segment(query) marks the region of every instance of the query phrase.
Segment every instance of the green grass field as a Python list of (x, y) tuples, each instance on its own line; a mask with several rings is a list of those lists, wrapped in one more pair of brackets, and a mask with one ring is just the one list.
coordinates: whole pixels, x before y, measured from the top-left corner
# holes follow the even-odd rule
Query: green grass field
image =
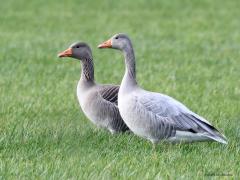
[[(131, 1), (127, 0), (119, 1), (104, 0), (100, 1), (58, 1), (36, 0), (32, 1), (18, 0), (1, 1), (0, 10), (0, 179), (142, 179), (209, 178), (210, 176), (237, 179), (240, 175), (240, 123), (240, 11), (240, 1), (236, 0), (178, 0)], [(229, 142), (227, 146), (217, 143), (209, 142), (190, 144), (176, 144), (160, 143), (157, 147), (157, 151), (154, 156), (151, 144), (147, 141), (130, 134), (112, 136), (107, 131), (96, 129), (82, 113), (77, 102), (76, 91), (76, 85), (80, 75), (80, 63), (71, 59), (57, 59), (57, 53), (67, 48), (71, 43), (79, 40), (88, 42), (92, 48), (95, 62), (95, 76), (97, 82), (119, 84), (124, 72), (123, 58), (120, 52), (112, 50), (97, 50), (97, 45), (117, 32), (125, 32), (132, 38), (137, 60), (137, 76), (140, 85), (146, 89), (167, 94), (183, 102), (191, 109), (209, 120), (228, 137)]]

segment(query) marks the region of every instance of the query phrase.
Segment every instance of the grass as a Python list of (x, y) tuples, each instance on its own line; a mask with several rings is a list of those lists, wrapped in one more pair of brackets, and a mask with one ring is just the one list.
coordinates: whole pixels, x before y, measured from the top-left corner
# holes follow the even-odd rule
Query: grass
[[(103, 0), (98, 2), (92, 1), (56, 1), (37, 0), (31, 1), (22, 0), (16, 1), (10, 0), (1, 2), (0, 11), (0, 141), (0, 179), (154, 179), (184, 179), (188, 178), (203, 179), (211, 176), (237, 178), (240, 174), (240, 145), (239, 141), (240, 135), (240, 85), (240, 44), (239, 1), (212, 0), (154, 1), (119, 1)], [(122, 56), (119, 52), (111, 50), (97, 50), (96, 45), (118, 32), (126, 32), (131, 38), (134, 45), (137, 61), (138, 80), (140, 85), (146, 89), (164, 93), (174, 97), (184, 103), (193, 110), (206, 118), (226, 134), (230, 143), (226, 146), (216, 143), (206, 142), (202, 143), (173, 145), (165, 143), (159, 144), (155, 156), (149, 142), (130, 134), (112, 136), (106, 131), (96, 129), (83, 114), (79, 108), (76, 96), (76, 86), (80, 73), (80, 67), (79, 62), (68, 59), (61, 60), (56, 57), (57, 53), (65, 49), (73, 42), (78, 40), (87, 41), (92, 48), (95, 60), (95, 70), (96, 80), (101, 83), (120, 83), (124, 70)]]

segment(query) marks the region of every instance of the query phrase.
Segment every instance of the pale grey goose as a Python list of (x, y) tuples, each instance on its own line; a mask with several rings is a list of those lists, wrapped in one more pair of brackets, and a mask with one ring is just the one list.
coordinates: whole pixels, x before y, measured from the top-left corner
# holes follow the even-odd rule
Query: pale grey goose
[(90, 47), (86, 43), (78, 42), (73, 44), (66, 50), (58, 54), (59, 57), (71, 57), (80, 60), (82, 69), (80, 79), (77, 86), (77, 96), (81, 107), (86, 116), (96, 125), (99, 127), (107, 128), (111, 133), (123, 132), (129, 129), (124, 122), (121, 117), (117, 106), (118, 100), (118, 96), (119, 86), (115, 85), (102, 85), (95, 83), (94, 78), (94, 67), (92, 53)]
[(184, 141), (190, 142), (197, 141), (201, 141), (214, 140), (221, 143), (227, 144), (226, 138), (214, 127), (206, 120), (193, 112), (180, 102), (166, 95), (147, 91), (139, 87), (136, 80), (135, 59), (133, 47), (131, 42), (127, 35), (123, 34), (117, 34), (97, 47), (102, 48), (111, 48), (121, 50), (125, 59), (125, 73), (121, 83), (118, 97), (120, 114), (127, 125), (134, 133), (149, 140), (154, 144), (158, 143), (160, 140), (164, 139), (175, 142)]

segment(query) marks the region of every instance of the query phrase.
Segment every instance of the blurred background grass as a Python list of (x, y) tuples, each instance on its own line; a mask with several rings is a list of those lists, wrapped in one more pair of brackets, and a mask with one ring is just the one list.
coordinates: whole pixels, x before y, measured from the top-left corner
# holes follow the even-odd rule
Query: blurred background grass
[[(80, 1), (74, 0), (64, 1), (48, 0), (30, 1), (22, 0), (16, 1), (1, 1), (0, 13), (0, 179), (7, 179), (40, 178), (47, 179), (78, 179), (104, 179), (169, 178), (204, 177), (208, 174), (228, 174), (234, 177), (239, 177), (240, 160), (239, 156), (240, 78), (240, 63), (239, 59), (240, 51), (240, 20), (240, 1), (236, 0), (227, 1), (221, 0), (177, 0), (129, 1), (125, 0), (119, 1), (104, 0), (100, 1)], [(76, 85), (80, 75), (80, 67), (79, 62), (69, 59), (57, 59), (57, 53), (65, 49), (72, 43), (76, 41), (85, 41), (92, 47), (95, 63), (95, 78), (100, 83), (108, 83), (119, 84), (123, 75), (124, 69), (123, 58), (120, 52), (108, 50), (97, 50), (97, 44), (120, 32), (127, 33), (132, 39), (137, 60), (138, 81), (141, 86), (150, 90), (165, 93), (174, 97), (184, 103), (193, 110), (206, 118), (224, 132), (229, 140), (229, 145), (225, 146), (215, 143), (204, 143), (171, 145), (163, 143), (158, 146), (157, 157), (153, 156), (150, 143), (144, 140), (129, 134), (112, 136), (104, 130), (97, 130), (85, 117), (79, 109), (76, 95)]]

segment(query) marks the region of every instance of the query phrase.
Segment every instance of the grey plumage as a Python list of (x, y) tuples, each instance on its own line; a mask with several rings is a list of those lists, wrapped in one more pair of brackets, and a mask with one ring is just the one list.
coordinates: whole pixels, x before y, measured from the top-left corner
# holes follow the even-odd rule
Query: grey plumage
[(99, 46), (99, 48), (112, 48), (121, 50), (125, 58), (125, 73), (120, 86), (118, 97), (120, 114), (127, 125), (134, 133), (149, 140), (154, 144), (163, 139), (176, 142), (177, 141), (197, 141), (214, 140), (223, 143), (227, 143), (225, 136), (223, 135), (206, 120), (193, 112), (180, 102), (166, 95), (147, 91), (139, 87), (136, 80), (135, 59), (134, 53), (130, 39), (124, 34), (116, 34), (109, 40)]
[(59, 57), (71, 57), (80, 60), (81, 64), (82, 71), (81, 72), (81, 76), (77, 86), (77, 96), (81, 107), (85, 115), (96, 125), (100, 127), (108, 129), (111, 133), (124, 132), (129, 129), (124, 122), (121, 117), (118, 108), (118, 96), (119, 86), (115, 85), (103, 85), (97, 84), (94, 80), (94, 66), (92, 58), (92, 53), (90, 47), (85, 43), (79, 42), (81, 43), (75, 43), (71, 45), (69, 49), (59, 54)]

